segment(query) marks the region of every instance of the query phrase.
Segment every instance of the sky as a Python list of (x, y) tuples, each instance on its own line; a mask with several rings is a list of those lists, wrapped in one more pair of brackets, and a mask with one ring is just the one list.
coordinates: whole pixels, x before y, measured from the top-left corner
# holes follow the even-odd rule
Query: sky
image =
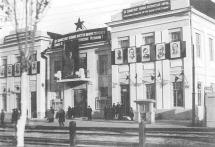
[(51, 4), (42, 18), (39, 24), (38, 29), (45, 31), (56, 32), (54, 33), (64, 34), (72, 32), (74, 32), (76, 28), (75, 24), (78, 20), (79, 16), (81, 18), (80, 19), (84, 21), (84, 26), (88, 29), (97, 28), (106, 26), (105, 23), (111, 21), (111, 17), (112, 15), (122, 11), (122, 9), (127, 8), (129, 7), (131, 3), (138, 2), (142, 0), (77, 0), (51, 0)]

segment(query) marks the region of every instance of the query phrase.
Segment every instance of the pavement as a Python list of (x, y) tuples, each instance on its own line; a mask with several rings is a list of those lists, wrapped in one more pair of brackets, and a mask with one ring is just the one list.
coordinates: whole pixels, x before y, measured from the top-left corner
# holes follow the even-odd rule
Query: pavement
[[(45, 119), (34, 119), (28, 120), (26, 126), (25, 139), (27, 147), (36, 146), (44, 147), (49, 146), (57, 147), (64, 146), (68, 146), (69, 142), (69, 130), (68, 126), (70, 121), (75, 121), (77, 128), (77, 147), (91, 147), (89, 146), (98, 147), (104, 146), (113, 147), (134, 147), (138, 146), (139, 139), (138, 134), (139, 130), (139, 126), (138, 122), (132, 121), (127, 121), (95, 119), (91, 121), (84, 120), (80, 118), (69, 120), (67, 119), (64, 127), (59, 127), (58, 121), (55, 118), (54, 122), (50, 123)], [(153, 124), (146, 124), (146, 147), (215, 147), (215, 128), (201, 127), (191, 127), (191, 120), (160, 120)], [(0, 146), (10, 145), (12, 140), (14, 140), (15, 133), (14, 130), (14, 125), (7, 121), (5, 127), (0, 127)]]

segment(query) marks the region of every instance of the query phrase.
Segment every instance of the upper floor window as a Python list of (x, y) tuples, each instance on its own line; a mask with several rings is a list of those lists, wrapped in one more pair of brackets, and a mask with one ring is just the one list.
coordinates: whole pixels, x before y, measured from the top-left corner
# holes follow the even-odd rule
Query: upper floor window
[(155, 40), (154, 33), (145, 33), (147, 34), (143, 34), (142, 37), (143, 45), (150, 44), (154, 44)]
[(129, 37), (128, 36), (126, 37), (122, 37), (118, 38), (118, 42), (119, 48), (128, 48), (129, 46)]
[(181, 28), (174, 28), (176, 29), (171, 29), (169, 30), (170, 42), (181, 41), (182, 39), (182, 33)]
[(212, 38), (209, 38), (209, 48), (210, 60), (213, 61), (214, 61), (214, 53), (213, 40)]
[(7, 65), (7, 57), (5, 56), (0, 58), (1, 59), (0, 64), (3, 65)]
[(34, 53), (30, 56), (30, 60), (33, 61), (37, 61), (37, 55), (38, 54)]
[(196, 56), (200, 58), (201, 56), (201, 37), (199, 33), (197, 33), (195, 34), (196, 40)]
[(58, 73), (57, 72), (62, 70), (61, 67), (61, 63), (62, 65), (61, 61), (54, 61), (54, 73)]
[(15, 63), (20, 63), (21, 61), (21, 56), (19, 55), (14, 55), (16, 56), (15, 59)]
[(108, 55), (99, 55), (99, 74), (102, 75), (107, 75), (108, 73)]

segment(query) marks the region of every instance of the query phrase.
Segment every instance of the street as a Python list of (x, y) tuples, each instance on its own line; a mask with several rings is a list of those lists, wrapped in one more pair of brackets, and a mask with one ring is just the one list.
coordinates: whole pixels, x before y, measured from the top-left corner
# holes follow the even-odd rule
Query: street
[[(138, 146), (138, 122), (125, 121), (107, 120), (109, 121), (99, 120), (87, 121), (79, 119), (75, 119), (77, 127), (76, 136), (76, 143), (77, 147), (87, 147), (91, 146), (96, 147), (102, 146), (115, 147), (134, 147)], [(149, 147), (215, 147), (215, 128), (199, 128), (189, 127), (189, 122), (183, 121), (173, 124), (173, 121), (158, 121), (156, 124), (146, 125), (146, 146)], [(56, 119), (54, 123), (49, 123), (44, 120), (30, 120), (26, 128), (25, 139), (25, 143), (27, 147), (40, 146), (57, 146), (55, 147), (64, 146), (69, 146), (69, 133), (68, 124), (70, 120), (66, 121), (65, 127), (59, 127)], [(8, 124), (5, 128), (0, 127), (0, 138), (1, 146), (15, 146), (14, 138), (15, 134), (15, 130), (12, 124)]]

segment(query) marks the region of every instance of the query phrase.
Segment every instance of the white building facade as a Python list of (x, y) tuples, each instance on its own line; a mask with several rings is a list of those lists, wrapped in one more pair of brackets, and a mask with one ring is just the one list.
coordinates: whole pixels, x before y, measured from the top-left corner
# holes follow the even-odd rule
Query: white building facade
[(63, 35), (50, 35), (53, 40), (52, 46), (46, 53), (48, 59), (47, 62), (48, 72), (47, 70), (49, 84), (48, 85), (48, 108), (53, 107), (57, 111), (60, 107), (67, 111), (69, 107), (74, 108), (77, 113), (76, 117), (85, 117), (86, 113), (87, 105), (91, 107), (93, 111), (92, 114), (94, 118), (103, 118), (103, 108), (107, 105), (111, 105), (111, 57), (110, 40), (109, 40), (107, 28), (95, 28), (97, 29), (82, 30), (67, 34)]
[[(136, 113), (137, 107), (134, 101), (142, 99), (152, 99), (156, 100), (154, 106), (158, 118), (171, 119), (191, 119), (191, 114), (193, 98), (193, 93), (195, 93), (195, 106), (200, 113), (203, 114), (204, 98), (204, 87), (214, 87), (215, 81), (215, 55), (214, 51), (215, 37), (215, 19), (201, 11), (201, 8), (196, 7), (196, 1), (182, 0), (165, 0), (161, 1), (156, 0), (135, 4), (129, 8), (125, 9), (120, 13), (112, 16), (112, 21), (106, 24), (111, 28), (111, 39), (113, 60), (112, 69), (112, 102), (115, 103), (119, 102), (125, 106), (125, 109), (133, 108)], [(199, 119), (203, 119), (203, 115), (199, 115)]]
[[(3, 44), (0, 45), (0, 99), (0, 109), (3, 109), (7, 115), (6, 115), (10, 120), (12, 109), (16, 108), (20, 110), (21, 108), (21, 79), (20, 66), (21, 58), (18, 46), (16, 35), (13, 31), (10, 34), (4, 37)], [(50, 40), (47, 35), (43, 33), (38, 31), (35, 37), (35, 41), (33, 55), (31, 56), (32, 60), (31, 67), (28, 74), (29, 90), (29, 96), (27, 99), (27, 104), (28, 118), (44, 118), (45, 114), (46, 107), (45, 84), (45, 60), (41, 56), (41, 52), (46, 49), (49, 45)], [(20, 42), (21, 46), (24, 46), (24, 42), (22, 41), (24, 38), (24, 31), (19, 33)]]

